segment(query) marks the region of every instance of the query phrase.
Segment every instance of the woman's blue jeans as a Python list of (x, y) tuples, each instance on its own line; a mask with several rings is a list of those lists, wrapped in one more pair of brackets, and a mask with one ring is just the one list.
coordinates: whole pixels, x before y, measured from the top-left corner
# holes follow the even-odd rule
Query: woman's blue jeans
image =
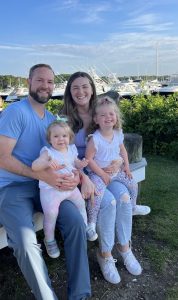
[(99, 212), (97, 224), (97, 231), (99, 238), (100, 252), (111, 252), (114, 245), (115, 241), (123, 246), (128, 244), (131, 240), (132, 228), (132, 206), (128, 190), (124, 185), (116, 181), (113, 181), (108, 185), (101, 203), (100, 211)]

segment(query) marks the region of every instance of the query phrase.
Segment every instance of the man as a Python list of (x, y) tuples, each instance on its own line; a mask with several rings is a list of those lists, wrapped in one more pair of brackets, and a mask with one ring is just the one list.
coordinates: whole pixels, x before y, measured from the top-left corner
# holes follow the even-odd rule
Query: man
[[(51, 67), (45, 64), (39, 64), (34, 66), (30, 69), (28, 82), (29, 84), (29, 96), (23, 100), (10, 105), (2, 112), (0, 120), (0, 223), (3, 224), (7, 232), (9, 245), (12, 249), (24, 276), (33, 292), (36, 299), (51, 300), (57, 299), (57, 297), (52, 289), (46, 266), (42, 257), (41, 250), (36, 238), (32, 218), (35, 210), (41, 210), (39, 197), (38, 180), (42, 180), (53, 186), (64, 190), (75, 188), (79, 182), (77, 173), (73, 179), (70, 175), (55, 174), (52, 170), (46, 169), (45, 171), (33, 172), (31, 168), (32, 161), (38, 157), (40, 149), (47, 144), (46, 137), (46, 127), (54, 120), (54, 116), (45, 109), (45, 105), (51, 97), (54, 86), (54, 73)], [(83, 220), (75, 206), (69, 201), (64, 201), (61, 206), (57, 222), (57, 228), (61, 231), (64, 241), (68, 279), (68, 300), (75, 300), (85, 299), (85, 297), (90, 296), (90, 284), (85, 231), (85, 226)]]

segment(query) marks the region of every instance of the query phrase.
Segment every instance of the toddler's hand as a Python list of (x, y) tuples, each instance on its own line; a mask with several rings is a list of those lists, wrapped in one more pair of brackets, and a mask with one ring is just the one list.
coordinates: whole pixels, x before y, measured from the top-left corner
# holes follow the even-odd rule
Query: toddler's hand
[(89, 161), (87, 159), (83, 158), (81, 162), (82, 166), (82, 168), (86, 167), (88, 165)]
[(83, 158), (82, 160), (77, 159), (75, 162), (75, 164), (78, 169), (82, 169), (87, 166), (89, 161), (87, 159)]

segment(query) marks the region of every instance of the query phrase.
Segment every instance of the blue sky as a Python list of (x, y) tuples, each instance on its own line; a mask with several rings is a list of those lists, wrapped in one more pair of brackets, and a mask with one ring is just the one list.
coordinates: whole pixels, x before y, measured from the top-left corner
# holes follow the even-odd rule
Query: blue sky
[(94, 67), (99, 75), (107, 75), (110, 73), (115, 73), (119, 76), (144, 75), (161, 75), (178, 73), (178, 0), (112, 0), (50, 0), (3, 0), (1, 4), (0, 56), (0, 75), (6, 75), (8, 74), (27, 77), (29, 69), (33, 64), (44, 62), (50, 64), (53, 68), (56, 74), (65, 73), (72, 73), (80, 69), (86, 71), (91, 67)]

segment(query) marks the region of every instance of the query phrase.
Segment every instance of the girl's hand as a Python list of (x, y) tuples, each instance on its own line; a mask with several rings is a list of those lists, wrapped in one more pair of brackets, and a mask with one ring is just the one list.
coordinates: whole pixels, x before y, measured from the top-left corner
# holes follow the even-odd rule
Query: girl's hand
[(133, 177), (131, 172), (129, 168), (129, 166), (124, 166), (123, 170), (130, 179), (134, 178)]

